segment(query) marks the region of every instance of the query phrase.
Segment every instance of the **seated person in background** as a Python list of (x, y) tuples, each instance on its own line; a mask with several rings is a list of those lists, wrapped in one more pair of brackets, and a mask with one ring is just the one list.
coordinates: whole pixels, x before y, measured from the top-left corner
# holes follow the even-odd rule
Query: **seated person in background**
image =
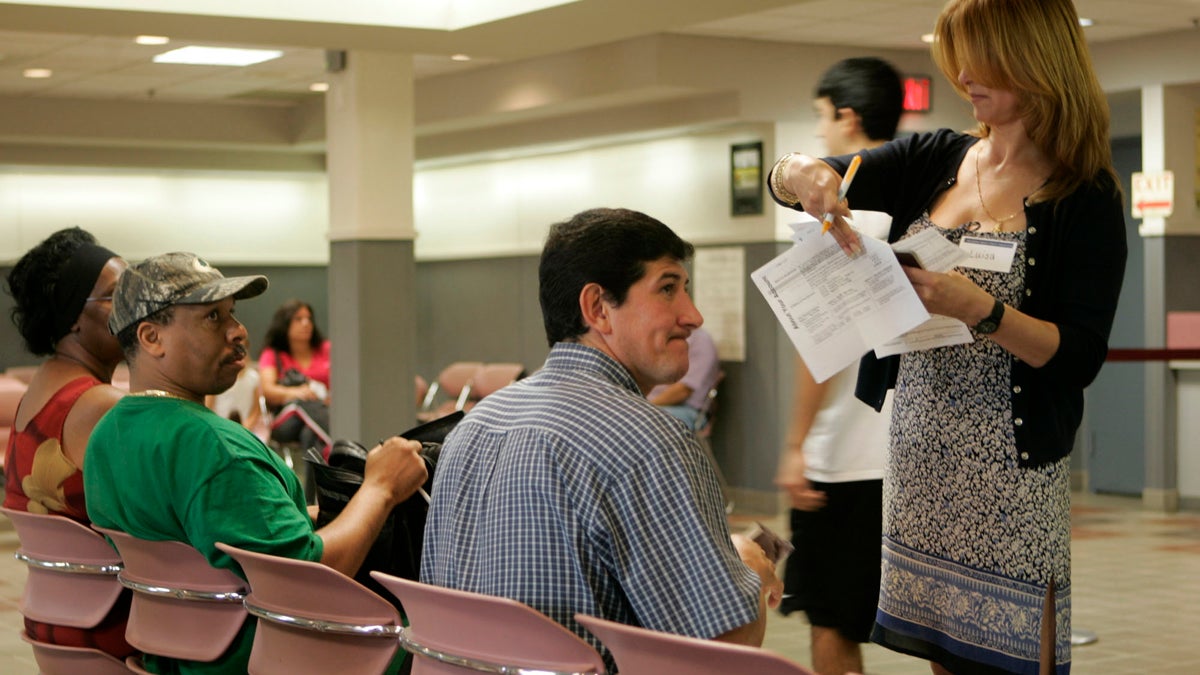
[(661, 222), (631, 210), (595, 209), (552, 226), (539, 265), (540, 299), (550, 352), (543, 369), (482, 399), (447, 438), (440, 455), (425, 532), (421, 579), (425, 583), (507, 597), (529, 604), (600, 648), (609, 668), (615, 670), (611, 656), (573, 617), (578, 612), (676, 634), (756, 645), (763, 640), (767, 605), (777, 606), (782, 586), (761, 547), (742, 536), (731, 539), (717, 478), (696, 438), (644, 398), (653, 385), (676, 381), (688, 370), (687, 338), (703, 321), (688, 295), (684, 262), (694, 250)]
[(265, 441), (267, 437), (266, 422), (263, 418), (264, 396), (261, 385), (261, 378), (256, 367), (248, 364), (238, 373), (237, 379), (231, 387), (222, 393), (205, 397), (205, 405), (221, 416), (240, 423)]
[[(42, 514), (60, 514), (88, 524), (82, 471), (88, 439), (98, 421), (124, 394), (110, 384), (116, 366), (124, 360), (120, 347), (107, 328), (113, 290), (127, 263), (113, 252), (98, 245), (91, 234), (77, 227), (56, 232), (24, 255), (9, 272), (7, 289), (15, 301), (13, 318), (29, 352), (48, 357), (36, 370), (20, 403), (6, 452), (4, 507)], [(99, 648), (121, 659), (135, 652), (123, 638), (130, 600), (124, 596), (97, 627), (86, 630), (25, 620), (27, 634), (37, 641), (71, 646)]]
[(664, 408), (667, 412), (681, 420), (693, 430), (699, 429), (705, 423), (701, 416), (707, 403), (709, 392), (715, 385), (720, 374), (720, 368), (716, 345), (708, 332), (698, 326), (688, 338), (689, 354), (689, 367), (683, 378), (674, 383), (655, 386), (647, 396), (650, 402)]
[[(312, 306), (302, 301), (293, 299), (286, 302), (277, 309), (267, 330), (264, 349), (259, 359), (259, 371), (267, 403), (274, 410), (290, 402), (318, 400), (328, 403), (330, 380), (330, 345), (316, 325)], [(308, 380), (298, 384), (285, 384), (285, 375), (293, 369)]]
[(259, 359), (259, 370), (262, 388), (268, 408), (277, 416), (272, 420), (269, 432), (270, 439), (281, 444), (298, 443), (301, 448), (323, 448), (326, 455), (331, 441), (329, 403), (330, 369), (330, 345), (315, 324), (313, 310), (309, 304), (293, 299), (286, 302), (277, 309), (266, 334), (265, 347)]
[[(323, 563), (350, 576), (356, 572), (392, 508), (413, 494), (428, 476), (418, 443), (394, 437), (369, 451), (363, 484), (337, 519), (315, 532), (298, 479), (280, 458), (244, 427), (213, 413), (202, 404), (205, 396), (222, 392), (234, 382), (246, 361), (246, 329), (233, 315), (235, 300), (253, 297), (265, 291), (267, 279), (261, 276), (228, 278), (191, 253), (171, 253), (154, 257), (128, 269), (116, 287), (109, 327), (117, 335), (131, 366), (131, 391), (100, 421), (92, 435), (84, 477), (89, 514), (96, 525), (116, 529), (142, 539), (182, 541), (198, 549), (213, 566), (242, 573), (233, 561), (214, 546), (218, 541), (252, 551)], [(150, 672), (195, 673), (246, 673), (255, 622), (249, 620), (227, 653), (213, 663), (190, 662), (145, 655)]]

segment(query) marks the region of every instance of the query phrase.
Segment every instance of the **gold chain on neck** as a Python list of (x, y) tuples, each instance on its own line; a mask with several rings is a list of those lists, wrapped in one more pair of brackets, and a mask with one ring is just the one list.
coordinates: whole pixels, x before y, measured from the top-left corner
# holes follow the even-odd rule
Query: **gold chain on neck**
[(168, 398), (182, 400), (191, 400), (184, 397), (167, 391), (156, 389), (145, 390), (131, 393), (132, 396)]
[(983, 210), (986, 216), (996, 224), (998, 230), (1002, 228), (1003, 224), (1024, 213), (1024, 205), (1022, 209), (1002, 218), (996, 218), (988, 209), (982, 193), (981, 176), (979, 161), (981, 150), (977, 149), (975, 157), (976, 178), (978, 199)]

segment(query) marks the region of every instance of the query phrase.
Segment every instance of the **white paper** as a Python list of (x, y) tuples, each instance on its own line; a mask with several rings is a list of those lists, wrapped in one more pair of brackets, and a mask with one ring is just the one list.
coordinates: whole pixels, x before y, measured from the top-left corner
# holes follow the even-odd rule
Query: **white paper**
[(896, 242), (892, 246), (893, 251), (914, 253), (922, 268), (934, 272), (947, 272), (968, 258), (968, 254), (957, 246), (949, 242), (936, 228), (931, 227), (925, 229), (913, 236)]
[(795, 245), (753, 273), (751, 277), (766, 299), (816, 380), (824, 381), (858, 359), (869, 350), (925, 322), (929, 316), (887, 244), (868, 237), (861, 237), (865, 254), (853, 259), (845, 255), (832, 236), (820, 236), (820, 222), (793, 225), (797, 233)]
[[(974, 339), (968, 327), (957, 319), (940, 315), (932, 315), (929, 320), (898, 337), (874, 348), (877, 357), (882, 358), (891, 355), (957, 344), (970, 343)], [(906, 251), (914, 254), (925, 270), (936, 272), (947, 272), (970, 258), (968, 252), (952, 244), (935, 228), (929, 227), (911, 237), (895, 242), (892, 246), (893, 251)]]
[(704, 327), (714, 339), (720, 361), (745, 361), (745, 313), (744, 302), (745, 256), (743, 247), (697, 248), (693, 261), (694, 287), (694, 301), (704, 318)]
[(950, 317), (934, 314), (926, 322), (896, 338), (876, 347), (874, 351), (876, 356), (880, 358), (896, 354), (972, 342), (973, 338), (968, 327), (961, 321)]

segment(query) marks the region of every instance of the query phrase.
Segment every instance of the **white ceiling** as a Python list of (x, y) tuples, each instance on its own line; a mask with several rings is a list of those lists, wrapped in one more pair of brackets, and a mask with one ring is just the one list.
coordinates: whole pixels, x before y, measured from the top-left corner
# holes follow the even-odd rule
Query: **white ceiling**
[[(123, 30), (185, 25), (134, 15), (132, 21), (94, 21), (95, 31), (86, 30), (95, 15), (67, 10), (9, 10), (13, 6), (0, 2), (0, 26), (62, 26), (63, 32), (0, 29), (0, 97), (100, 99), (231, 102), (291, 105), (320, 95), (309, 92), (309, 85), (324, 78), (325, 55), (318, 38), (284, 22), (272, 31), (243, 31), (248, 35), (295, 35), (298, 46), (283, 46), (283, 57), (245, 68), (159, 64), (150, 62), (155, 54), (184, 45), (261, 46), (269, 42), (174, 38), (167, 46), (140, 46)], [(403, 34), (435, 52), (414, 55), (417, 78), (448, 74), (533, 55), (548, 48), (558, 51), (651, 31), (759, 40), (876, 48), (924, 50), (919, 36), (930, 31), (943, 0), (813, 0), (802, 2), (728, 0), (721, 2), (668, 3), (659, 1), (593, 0), (571, 15), (552, 10), (486, 26), (456, 43), (451, 36), (429, 36), (430, 31)], [(1096, 21), (1086, 32), (1090, 42), (1101, 42), (1194, 28), (1200, 17), (1200, 0), (1078, 0), (1079, 13)], [(365, 45), (396, 39), (373, 33), (338, 33), (327, 29), (330, 41), (363, 34)], [(604, 11), (605, 22), (590, 30), (585, 16), (576, 27), (568, 20), (587, 11)], [(189, 26), (199, 24), (193, 32), (227, 35), (233, 32), (191, 17)], [(471, 63), (450, 61), (449, 53), (472, 50), (467, 45), (481, 46)], [(27, 79), (22, 74), (26, 68), (50, 68), (55, 75), (48, 79)], [(542, 40), (545, 21), (560, 20), (564, 28)], [(645, 17), (660, 8), (672, 11), (671, 18)], [(679, 22), (682, 8), (690, 18), (712, 19), (695, 23)], [(741, 15), (744, 6), (760, 10)], [(538, 41), (523, 38), (530, 33), (539, 35)]]

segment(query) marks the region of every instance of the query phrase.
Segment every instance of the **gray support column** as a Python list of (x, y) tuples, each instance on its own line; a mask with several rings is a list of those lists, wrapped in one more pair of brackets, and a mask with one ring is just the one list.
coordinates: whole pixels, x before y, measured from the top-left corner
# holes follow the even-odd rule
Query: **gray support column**
[(413, 83), (411, 55), (349, 52), (342, 71), (330, 74), (330, 89), (326, 97), (327, 153), (330, 199), (329, 333), (332, 344), (332, 436), (358, 440), (369, 446), (415, 424), (414, 386), (416, 343), (416, 307), (412, 189), (413, 169)]
[[(1145, 481), (1143, 492), (1143, 505), (1150, 509), (1172, 512), (1178, 510), (1179, 495), (1177, 470), (1176, 415), (1175, 379), (1164, 361), (1148, 361), (1145, 365), (1145, 444), (1144, 453)], [(1144, 257), (1146, 274), (1144, 296), (1147, 347), (1160, 348), (1165, 345), (1165, 237), (1151, 237), (1144, 240)]]
[[(1151, 361), (1145, 364), (1145, 485), (1143, 491), (1143, 504), (1148, 508), (1170, 512), (1177, 510), (1179, 497), (1177, 470), (1175, 382), (1165, 362)], [(1159, 348), (1165, 346), (1165, 288), (1167, 273), (1165, 266), (1166, 224), (1162, 218), (1145, 218), (1141, 227), (1144, 244), (1145, 267), (1144, 312), (1146, 347)], [(1168, 104), (1164, 85), (1159, 84), (1142, 87), (1142, 125), (1143, 171), (1149, 172), (1165, 170), (1171, 150), (1168, 137)]]

